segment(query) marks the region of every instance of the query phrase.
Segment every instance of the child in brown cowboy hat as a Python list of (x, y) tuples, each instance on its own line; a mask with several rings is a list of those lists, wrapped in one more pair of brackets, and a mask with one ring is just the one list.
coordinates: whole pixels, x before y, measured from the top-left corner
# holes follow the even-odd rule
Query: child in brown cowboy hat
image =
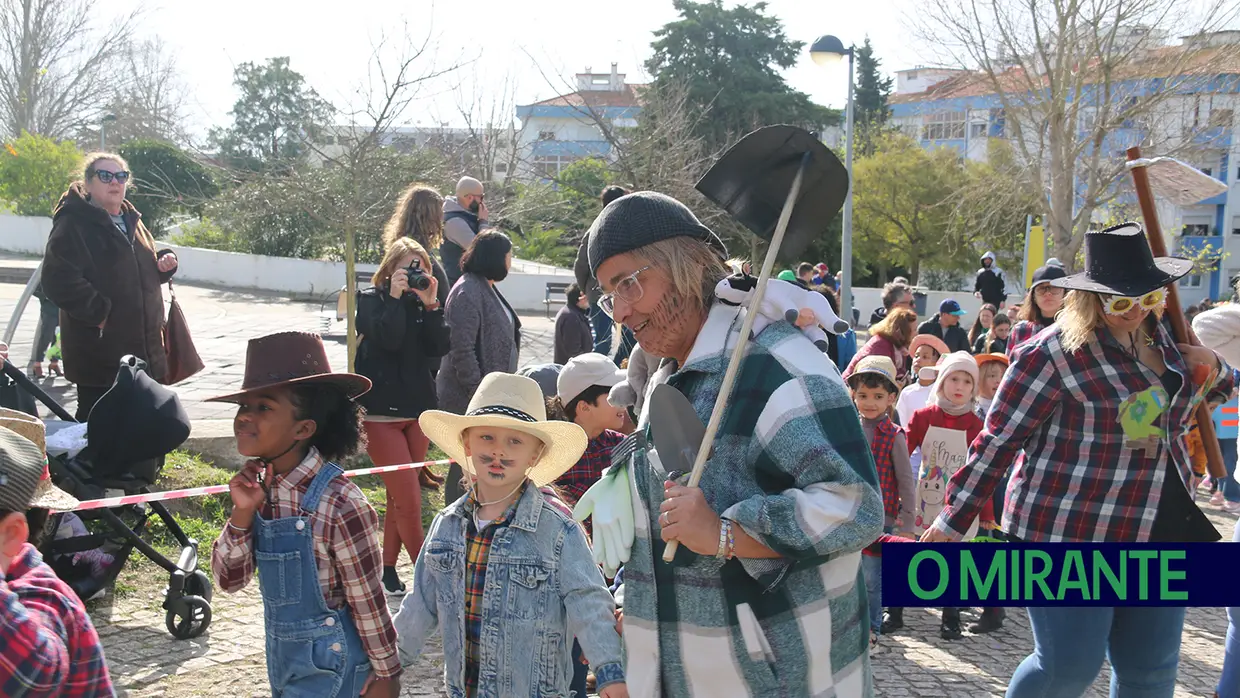
[(286, 332), (250, 340), (242, 391), (211, 399), (238, 404), (234, 425), (238, 451), (251, 459), (230, 482), (233, 511), (213, 550), (212, 567), (219, 588), (232, 593), (246, 586), (257, 569), (265, 613), (268, 676), (274, 695), (395, 697), (399, 692), (400, 665), (394, 632), (382, 583), (378, 516), (361, 492), (334, 462), (356, 453), (362, 445), (362, 409), (354, 400), (372, 386), (364, 376), (331, 371), (321, 339), (315, 334)]
[(464, 416), (436, 410), (424, 412), (419, 421), (424, 433), (475, 480), (468, 494), (447, 506), (434, 520), (416, 565), (414, 583), (395, 618), (404, 664), (417, 660), (429, 635), (439, 626), (444, 637), (445, 679), (451, 695), (521, 696), (569, 695), (572, 639), (575, 635), (595, 671), (600, 698), (627, 698), (613, 602), (583, 532), (569, 514), (548, 502), (540, 488), (556, 479), (576, 463), (587, 446), (587, 433), (575, 423), (547, 420), (544, 397), (534, 379), (495, 372), (484, 377)]
[(16, 430), (0, 426), (0, 615), (0, 694), (7, 697), (56, 695), (77, 698), (114, 695), (100, 640), (79, 597), (43, 560), (36, 546), (50, 510), (67, 511), (77, 507), (78, 501), (50, 483), (43, 447), (43, 423), (25, 414), (6, 411), (4, 417)]

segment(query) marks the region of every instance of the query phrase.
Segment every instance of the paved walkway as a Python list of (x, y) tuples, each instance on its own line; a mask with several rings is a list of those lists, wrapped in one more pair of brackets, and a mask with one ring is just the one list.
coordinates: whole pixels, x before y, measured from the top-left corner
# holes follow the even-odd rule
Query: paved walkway
[[(304, 331), (321, 332), (319, 303), (293, 301), (281, 296), (254, 292), (240, 292), (183, 285), (176, 285), (177, 297), (186, 316), (197, 348), (206, 366), (204, 371), (175, 387), (192, 420), (231, 418), (236, 409), (228, 405), (202, 402), (207, 398), (236, 389), (242, 382), (247, 342), (250, 338), (281, 331)], [(523, 333), (522, 364), (551, 361), (554, 323), (541, 315), (522, 315)], [(10, 350), (10, 360), (23, 369), (29, 361), (38, 315), (38, 300), (32, 298), (23, 315)], [(344, 370), (346, 364), (345, 325), (336, 322), (324, 336), (330, 360), (335, 370)], [(73, 413), (76, 393), (65, 379), (45, 380), (41, 385)], [(24, 285), (0, 282), (0, 322), (7, 322)]]

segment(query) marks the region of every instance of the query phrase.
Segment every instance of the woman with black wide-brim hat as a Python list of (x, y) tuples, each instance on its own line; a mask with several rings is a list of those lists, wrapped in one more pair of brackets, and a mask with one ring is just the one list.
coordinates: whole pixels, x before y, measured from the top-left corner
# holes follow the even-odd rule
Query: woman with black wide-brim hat
[[(1016, 464), (1007, 487), (1003, 530), (1019, 540), (1033, 542), (1190, 542), (1218, 540), (1219, 534), (1192, 501), (1186, 436), (1192, 411), (1206, 393), (1232, 390), (1228, 365), (1210, 348), (1176, 344), (1161, 320), (1169, 285), (1191, 272), (1191, 260), (1153, 257), (1140, 225), (1130, 223), (1085, 235), (1086, 271), (1050, 282), (1071, 291), (1054, 326), (1024, 344), (1003, 380), (981, 435), (973, 444), (969, 461), (948, 487), (948, 505), (922, 540), (958, 540), (1009, 468)], [(1007, 696), (1080, 696), (1093, 682), (1107, 656), (1112, 664), (1112, 692), (1141, 685), (1145, 696), (1173, 696), (1184, 617), (1184, 608), (1121, 607), (1028, 608), (1036, 649), (1014, 672)]]

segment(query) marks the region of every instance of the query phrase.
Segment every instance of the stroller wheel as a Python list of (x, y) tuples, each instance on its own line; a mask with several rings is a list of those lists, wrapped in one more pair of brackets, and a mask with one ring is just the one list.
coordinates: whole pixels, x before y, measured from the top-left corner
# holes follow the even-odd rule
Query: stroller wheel
[(166, 615), (166, 627), (175, 639), (185, 640), (197, 637), (207, 630), (212, 618), (212, 611), (210, 603), (200, 596), (185, 596), (171, 603)]
[(192, 574), (186, 577), (184, 584), (184, 595), (203, 597), (204, 601), (211, 602), (213, 595), (213, 588), (210, 579), (206, 573), (201, 570), (195, 570)]

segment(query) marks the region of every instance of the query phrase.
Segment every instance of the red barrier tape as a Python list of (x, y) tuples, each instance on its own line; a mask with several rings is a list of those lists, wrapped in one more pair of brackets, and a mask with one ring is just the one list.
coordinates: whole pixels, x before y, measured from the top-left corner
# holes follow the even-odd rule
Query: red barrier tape
[[(185, 498), (226, 493), (230, 490), (228, 484), (148, 493), (82, 501), (74, 510), (79, 511)], [(384, 473), (419, 468), (429, 465), (445, 465), (451, 462), (447, 460), (381, 466), (344, 471), (346, 477)]]

